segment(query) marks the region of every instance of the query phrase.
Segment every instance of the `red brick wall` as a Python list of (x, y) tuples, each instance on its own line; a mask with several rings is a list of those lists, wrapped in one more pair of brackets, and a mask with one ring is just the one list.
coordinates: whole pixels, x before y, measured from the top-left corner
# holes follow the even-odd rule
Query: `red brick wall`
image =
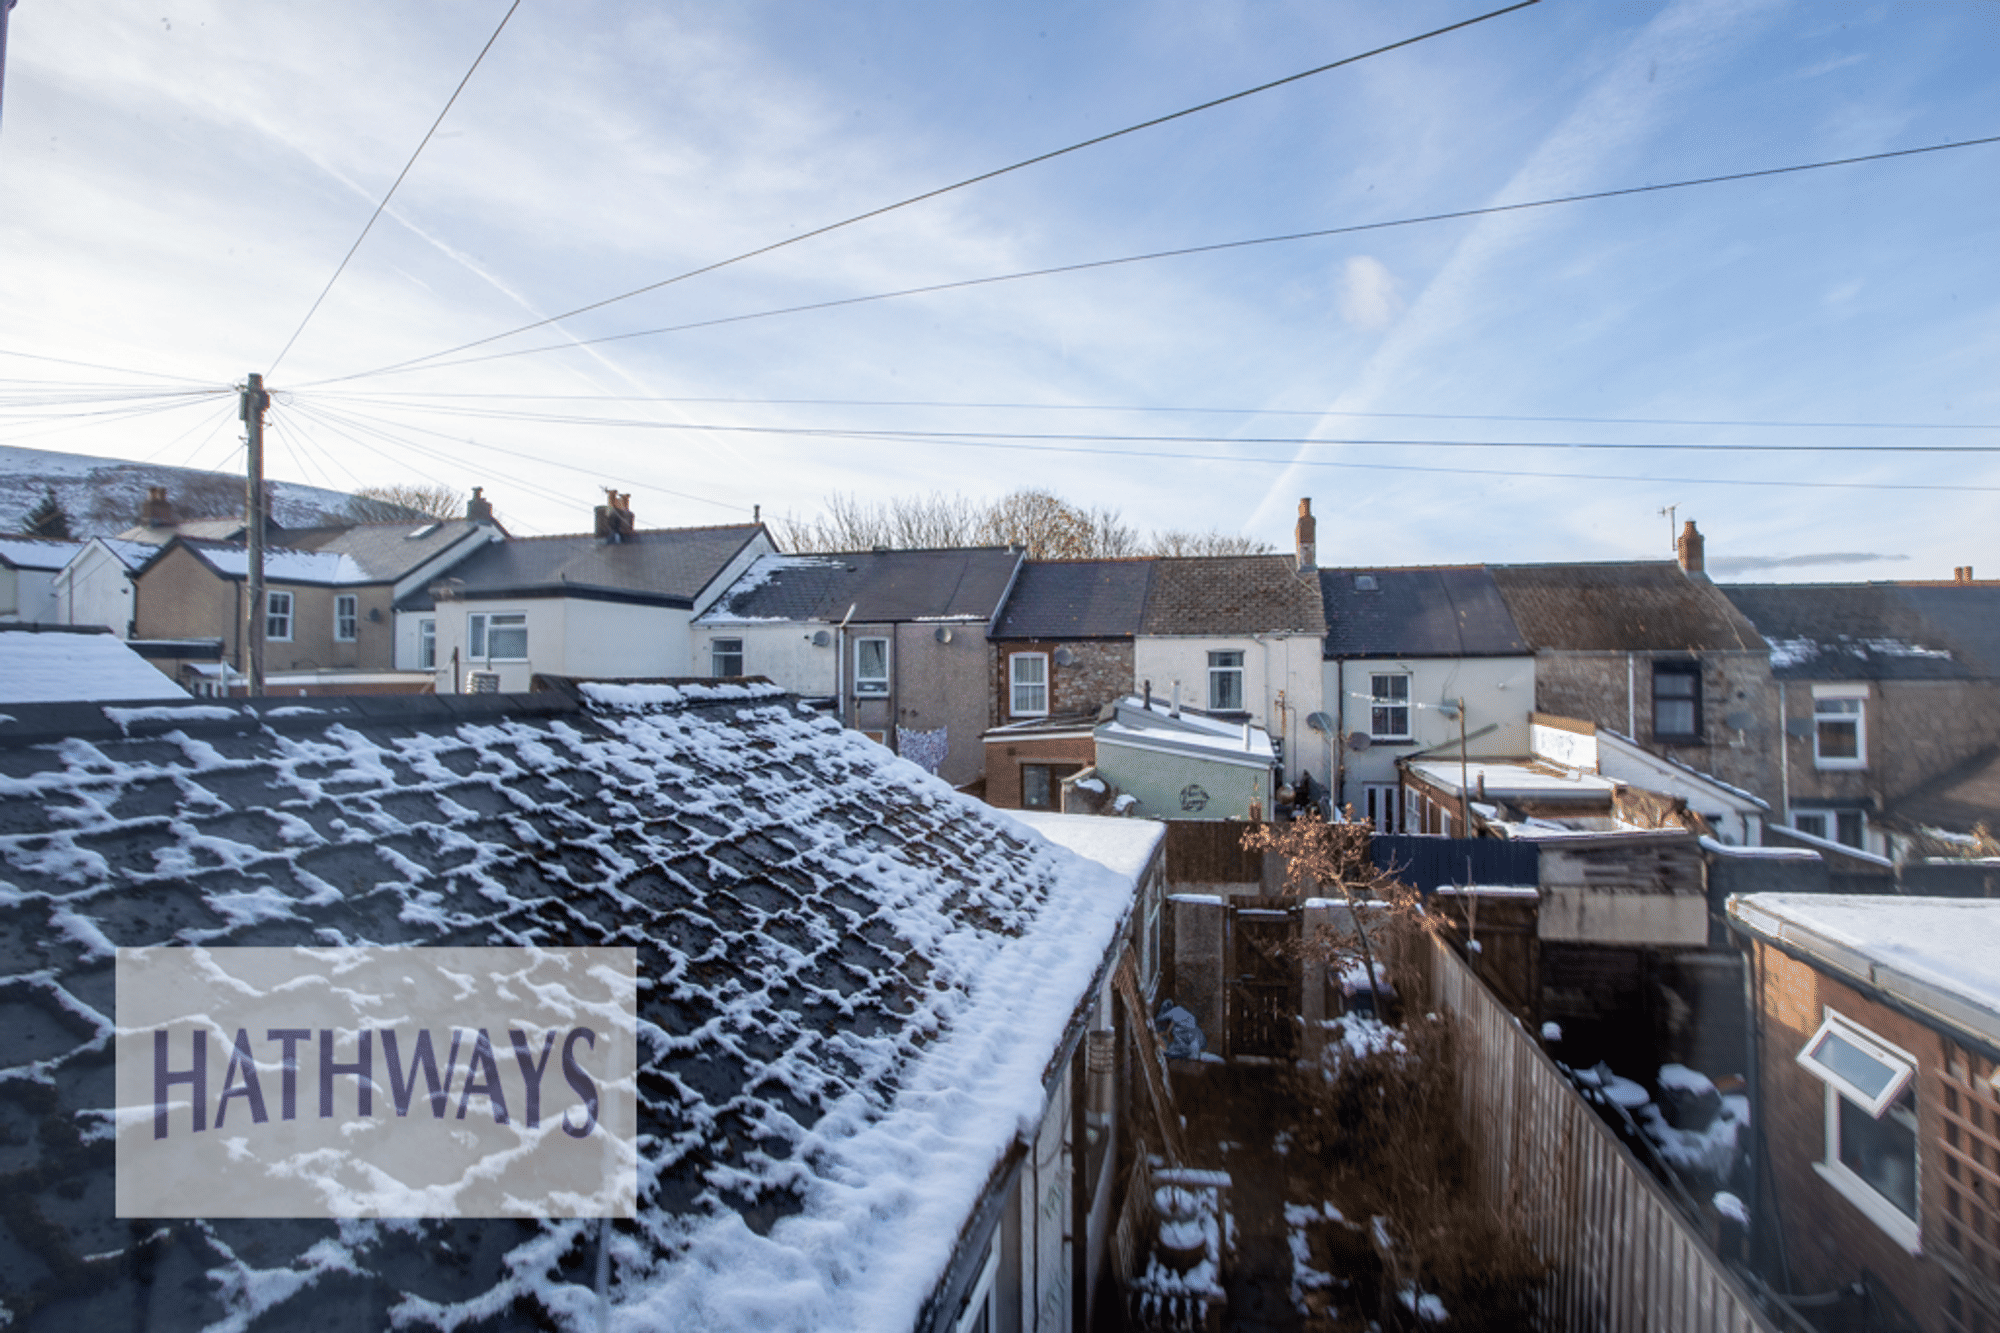
[(986, 801), (994, 807), (1020, 809), (1022, 788), (1021, 766), (1028, 763), (1073, 764), (1085, 767), (1095, 762), (1094, 736), (1085, 735), (1073, 738), (1052, 738), (1009, 740), (989, 740), (986, 745)]
[[(1987, 1082), (1995, 1068), (1934, 1031), (1760, 940), (1753, 951), (1761, 1044), (1758, 1120), (1777, 1193), (1775, 1221), (1782, 1227), (1794, 1291), (1816, 1292), (1836, 1289), (1867, 1276), (1928, 1333), (2000, 1333), (2000, 1270), (1966, 1236), (1972, 1225), (1971, 1111), (1977, 1099), (1986, 1132), (1977, 1150), (2000, 1173), (2000, 1097)], [(1825, 1085), (1794, 1059), (1830, 1009), (1917, 1057), (1918, 1205), (1922, 1254), (1914, 1257), (1812, 1169), (1825, 1155)], [(2000, 1222), (2000, 1196), (1991, 1180), (1982, 1180), (1983, 1215), (1979, 1224), (1989, 1236)], [(1957, 1220), (1946, 1216), (1951, 1193), (1957, 1194)], [(1954, 1146), (1947, 1146), (1947, 1124), (1955, 1121)], [(1992, 1313), (1981, 1313), (1982, 1295)]]

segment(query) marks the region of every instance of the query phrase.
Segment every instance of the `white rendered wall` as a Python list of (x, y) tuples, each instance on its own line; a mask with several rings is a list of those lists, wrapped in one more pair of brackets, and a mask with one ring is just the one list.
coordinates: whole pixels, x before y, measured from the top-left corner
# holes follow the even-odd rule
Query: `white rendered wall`
[[(765, 677), (786, 690), (808, 697), (831, 696), (835, 690), (835, 634), (832, 627), (805, 621), (769, 621), (736, 623), (696, 624), (691, 628), (691, 657), (686, 674), (702, 677), (712, 676), (712, 644), (718, 638), (742, 640), (744, 651), (743, 674)], [(817, 647), (812, 641), (815, 632), (826, 632), (828, 643)]]
[[(1322, 639), (1316, 635), (1267, 635), (1258, 637), (1138, 637), (1134, 646), (1134, 691), (1150, 679), (1155, 700), (1172, 700), (1174, 680), (1180, 680), (1180, 702), (1205, 709), (1208, 704), (1208, 653), (1233, 650), (1244, 652), (1244, 708), (1256, 723), (1284, 742), (1286, 779), (1292, 781), (1303, 766), (1319, 781), (1327, 776), (1328, 749), (1305, 722), (1311, 712), (1323, 709)], [(1281, 726), (1277, 705), (1279, 691), (1284, 693), (1285, 714)]]
[(125, 563), (95, 542), (86, 545), (56, 578), (54, 590), (56, 623), (87, 626), (100, 625), (110, 628), (119, 639), (128, 638), (133, 614), (133, 589)]
[[(1342, 661), (1323, 663), (1326, 710), (1335, 719), (1339, 737), (1370, 731), (1370, 675), (1381, 673), (1405, 673), (1410, 676), (1411, 742), (1372, 745), (1364, 751), (1344, 746), (1345, 789), (1337, 795), (1338, 803), (1362, 808), (1361, 785), (1397, 783), (1396, 759), (1449, 743), (1455, 755), (1460, 723), (1435, 707), (1418, 707), (1464, 698), (1468, 754), (1472, 757), (1524, 757), (1529, 753), (1528, 716), (1534, 706), (1534, 658), (1525, 656), (1501, 658), (1348, 659), (1344, 662), (1345, 681), (1342, 689)], [(1496, 724), (1497, 729), (1475, 739), (1471, 733)]]

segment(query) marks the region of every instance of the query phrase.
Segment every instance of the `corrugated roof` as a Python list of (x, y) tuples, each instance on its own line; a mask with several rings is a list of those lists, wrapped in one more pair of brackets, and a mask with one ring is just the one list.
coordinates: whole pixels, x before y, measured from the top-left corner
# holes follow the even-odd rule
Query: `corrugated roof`
[(1493, 579), (1526, 644), (1532, 649), (1583, 651), (1700, 651), (1761, 650), (1766, 646), (1754, 627), (1713, 583), (1686, 575), (1674, 561), (1490, 566)]
[(710, 527), (638, 531), (615, 543), (587, 535), (516, 538), (488, 544), (451, 569), (445, 577), (457, 597), (469, 599), (512, 595), (549, 596), (596, 591), (667, 604), (688, 603), (702, 592), (763, 529), (758, 523)]
[[(114, 946), (595, 945), (638, 949), (642, 1150), (637, 1221), (616, 1227), (609, 1290), (618, 1327), (695, 1327), (722, 1332), (913, 1327), (991, 1176), (1044, 1101), (1043, 1078), (1133, 902), (1133, 875), (1158, 833), (1129, 821), (1085, 820), (1090, 860), (1068, 852), (768, 686), (586, 687), (586, 704), (563, 694), (237, 701), (125, 709), (60, 704), (0, 725), (0, 985), (9, 1018), (0, 1079), (4, 1154), (18, 1206), (0, 1225), (0, 1301), (29, 1328), (122, 1323), (137, 1309), (155, 1326), (318, 1330), (338, 1308), (370, 1327), (457, 1310), (476, 1325), (567, 1327), (587, 1309), (596, 1223), (525, 1219), (340, 1224), (161, 1220), (136, 1227), (113, 1216), (111, 1135)], [(368, 1136), (400, 1124), (378, 1097)], [(34, 1218), (33, 1237), (7, 1239), (20, 1216)]]
[(994, 615), (1021, 562), (1021, 552), (1006, 546), (802, 555), (763, 555), (701, 618), (708, 624), (737, 620), (840, 621), (852, 606), (855, 623), (881, 623), (933, 619), (988, 620)]
[(1721, 589), (1771, 644), (1773, 672), (1781, 679), (1833, 680), (1991, 679), (2000, 676), (2000, 586), (1867, 584), (1729, 585)]
[(1145, 559), (1026, 562), (999, 620), (995, 637), (1011, 639), (1111, 638), (1133, 636), (1140, 632), (1156, 561)]
[(1156, 563), (1140, 632), (1146, 635), (1206, 636), (1298, 632), (1324, 635), (1327, 629), (1319, 582), (1314, 572), (1298, 573), (1292, 554), (1161, 558)]
[(1326, 657), (1470, 657), (1520, 655), (1529, 652), (1489, 570), (1482, 566), (1323, 570), (1319, 574), (1328, 628), (1324, 649)]

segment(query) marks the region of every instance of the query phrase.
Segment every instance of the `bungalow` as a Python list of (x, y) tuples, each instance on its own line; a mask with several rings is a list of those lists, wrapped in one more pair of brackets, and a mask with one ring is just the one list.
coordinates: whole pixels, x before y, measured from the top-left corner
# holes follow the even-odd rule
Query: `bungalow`
[(2000, 900), (1761, 893), (1731, 899), (1728, 918), (1749, 960), (1756, 1051), (1753, 1100), (1765, 1162), (1757, 1177), (1772, 1187), (1750, 1203), (1769, 1256), (1766, 1279), (1777, 1290), (1834, 1294), (1818, 1313), (1844, 1327), (1907, 1327), (1929, 1333), (1989, 1333), (2000, 1328)]
[(0, 623), (58, 624), (60, 603), (55, 593), (55, 581), (66, 564), (80, 551), (80, 542), (13, 536), (0, 537)]
[[(1084, 1329), (1104, 1279), (1119, 1190), (1138, 1152), (1126, 1111), (1156, 980), (1162, 832), (1154, 823), (1048, 816), (1030, 825), (979, 804), (765, 683), (572, 686), (535, 694), (187, 703), (136, 708), (58, 704), (0, 721), (0, 981), (10, 1033), (0, 1052), (1, 1310), (23, 1327), (326, 1327), (330, 1310), (357, 1328), (699, 1328), (717, 1333), (834, 1330)], [(558, 1151), (549, 1088), (563, 1093), (562, 1128), (587, 1143), (615, 1094), (636, 1101), (636, 1186), (627, 1215), (453, 1216), (450, 1190), (400, 1186), (407, 1216), (351, 1216), (352, 1193), (329, 1195), (325, 1221), (116, 1215), (117, 1133), (191, 1144), (228, 1122), (230, 1162), (264, 1161), (266, 1121), (333, 1117), (362, 1166), (355, 1188), (382, 1190), (391, 1144), (519, 1093), (532, 1070), (532, 1031), (478, 1065), (483, 1028), (460, 1089), (450, 1083), (460, 1042), (436, 1045), (429, 1109), (414, 1091), (426, 1046), (418, 1039), (406, 1082), (386, 1034), (372, 1053), (391, 1067), (370, 1101), (367, 1033), (335, 1055), (335, 1027), (277, 1027), (322, 1074), (294, 1099), (293, 1064), (236, 1062), (228, 1036), (146, 1047), (152, 1079), (129, 1104), (111, 1076), (126, 991), (112, 987), (114, 955), (364, 945), (406, 953), (413, 969), (443, 945), (533, 952), (578, 947), (633, 950), (638, 971), (636, 1081), (597, 1087), (571, 1031), (555, 1068), (513, 1110)], [(274, 1137), (270, 1157), (281, 1171), (315, 1170)], [(239, 1030), (236, 1050), (269, 1043)]]

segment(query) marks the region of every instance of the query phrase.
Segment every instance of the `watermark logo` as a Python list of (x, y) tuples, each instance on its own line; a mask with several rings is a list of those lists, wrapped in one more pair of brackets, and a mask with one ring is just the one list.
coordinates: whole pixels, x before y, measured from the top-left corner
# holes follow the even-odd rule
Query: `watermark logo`
[(627, 948), (176, 948), (118, 949), (116, 968), (116, 1214), (122, 1217), (632, 1217), (636, 1203), (636, 950)]

